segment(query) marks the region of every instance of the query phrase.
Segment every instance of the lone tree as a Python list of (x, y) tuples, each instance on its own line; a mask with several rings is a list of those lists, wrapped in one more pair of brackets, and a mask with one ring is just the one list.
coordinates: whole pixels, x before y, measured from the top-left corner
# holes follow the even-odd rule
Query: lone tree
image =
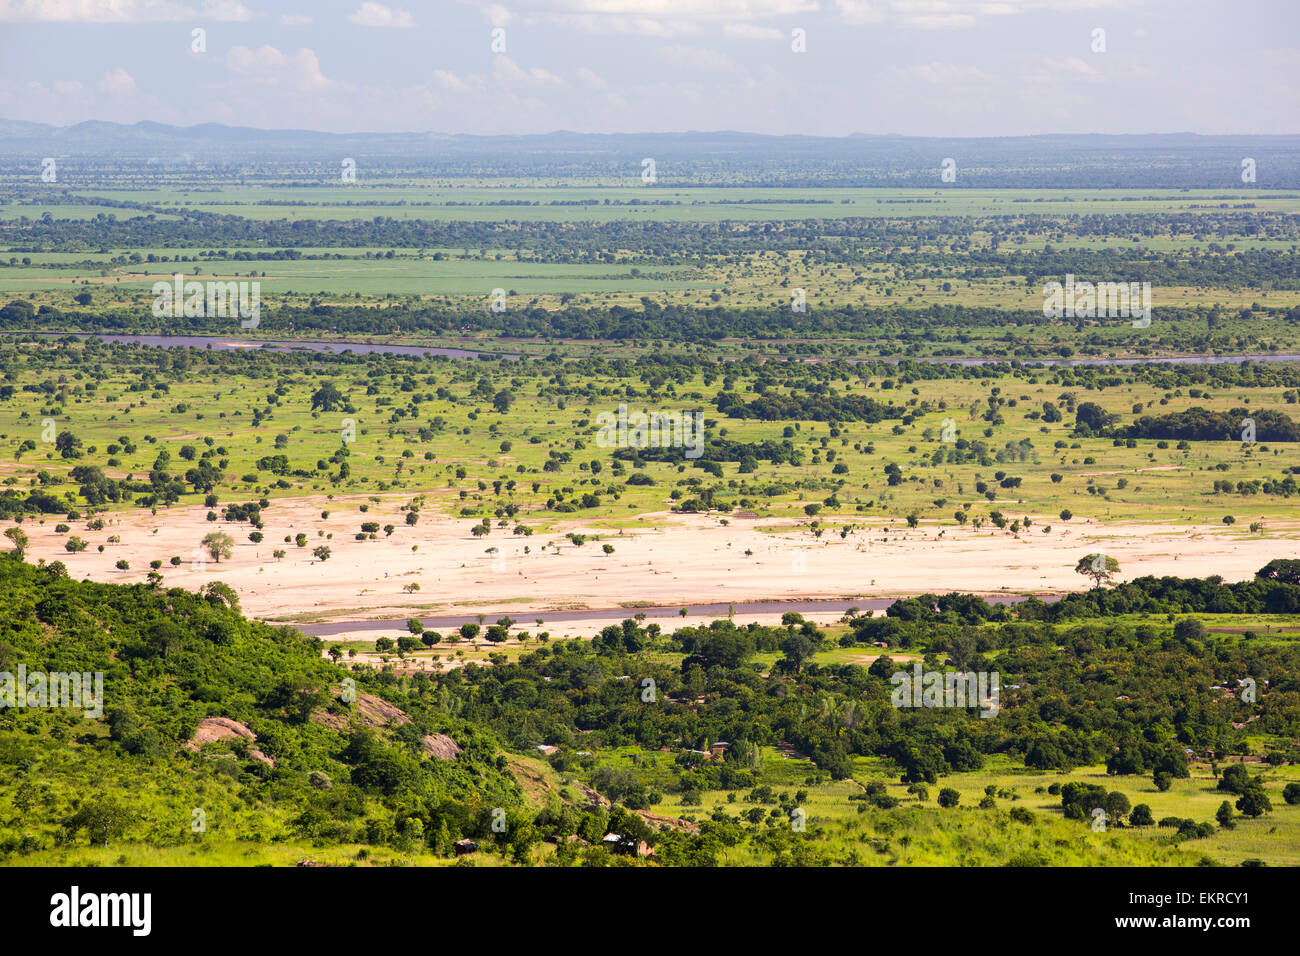
[(1115, 558), (1102, 554), (1089, 554), (1080, 559), (1075, 569), (1076, 573), (1093, 578), (1095, 587), (1100, 587), (1104, 584), (1111, 582), (1120, 569), (1119, 563)]
[(29, 541), (28, 537), (24, 530), (18, 527), (13, 527), (6, 530), (3, 534), (15, 545), (13, 553), (17, 558), (22, 559)]
[(228, 558), (232, 556), (234, 542), (230, 535), (223, 532), (211, 532), (203, 538), (201, 545), (217, 564), (222, 557)]
[(311, 396), (313, 410), (319, 409), (325, 412), (331, 412), (345, 404), (345, 398), (334, 383), (327, 382)]

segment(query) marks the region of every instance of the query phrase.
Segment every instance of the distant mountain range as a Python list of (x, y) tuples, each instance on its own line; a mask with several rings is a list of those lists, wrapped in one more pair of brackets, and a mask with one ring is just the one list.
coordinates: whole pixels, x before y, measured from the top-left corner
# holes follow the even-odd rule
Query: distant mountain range
[(385, 166), (411, 171), (433, 164), (446, 174), (473, 174), (478, 161), (497, 174), (624, 174), (644, 157), (654, 157), (660, 169), (715, 182), (917, 185), (931, 184), (943, 159), (954, 157), (962, 185), (1091, 186), (1240, 186), (1239, 169), (1243, 157), (1257, 161), (1260, 186), (1300, 188), (1300, 135), (1210, 136), (1188, 133), (1132, 135), (1060, 134), (1025, 137), (943, 138), (856, 134), (844, 137), (774, 136), (730, 131), (599, 134), (559, 131), (547, 134), (487, 136), (433, 133), (333, 133), (305, 130), (269, 130), (208, 123), (182, 127), (147, 121), (129, 125), (88, 120), (68, 127), (0, 119), (0, 160), (25, 168), (42, 157), (79, 158), (94, 163), (227, 166), (337, 164), (340, 157), (352, 157), (374, 169)]
[(356, 145), (379, 152), (426, 153), (433, 151), (513, 151), (521, 149), (567, 152), (626, 152), (630, 147), (661, 146), (703, 152), (744, 152), (775, 148), (784, 151), (822, 150), (859, 152), (865, 147), (887, 150), (937, 146), (943, 144), (1036, 147), (1046, 150), (1125, 151), (1231, 149), (1247, 145), (1279, 150), (1300, 148), (1300, 135), (1211, 136), (1189, 133), (1129, 135), (1061, 134), (1025, 137), (943, 138), (855, 134), (843, 137), (777, 136), (729, 131), (597, 134), (558, 131), (546, 134), (490, 136), (412, 132), (396, 133), (339, 133), (286, 129), (271, 130), (209, 123), (183, 127), (148, 121), (131, 124), (89, 121), (63, 127), (41, 123), (0, 119), (0, 151), (10, 152), (51, 147), (84, 154), (109, 153), (126, 149), (141, 154), (157, 149), (188, 150), (211, 146), (289, 152)]

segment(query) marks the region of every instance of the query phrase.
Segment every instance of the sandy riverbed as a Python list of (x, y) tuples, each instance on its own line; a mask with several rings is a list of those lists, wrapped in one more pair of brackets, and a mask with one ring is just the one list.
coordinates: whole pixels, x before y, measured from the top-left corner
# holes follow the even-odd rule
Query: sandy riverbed
[[(921, 524), (916, 530), (871, 519), (841, 540), (838, 529), (850, 520), (832, 523), (820, 540), (788, 519), (731, 519), (725, 526), (718, 516), (655, 514), (643, 516), (639, 528), (611, 531), (580, 521), (525, 538), (496, 527), (485, 539), (470, 535), (473, 520), (439, 518), (426, 511), (414, 528), (403, 524), (397, 497), (358, 512), (365, 497), (276, 501), (264, 514), (264, 542), (251, 544), (248, 525), (205, 521), (207, 509), (192, 507), (106, 518), (104, 530), (91, 532), (78, 520), (67, 533), (55, 533), (56, 518), (23, 522), (30, 539), (28, 560), (62, 560), (76, 577), (115, 582), (143, 582), (151, 559), (162, 559), (166, 585), (195, 589), (208, 580), (220, 579), (238, 591), (246, 614), (291, 623), (404, 618), (408, 616), (508, 611), (523, 627), (549, 612), (626, 607), (631, 615), (639, 604), (673, 607), (704, 603), (830, 598), (843, 599), (959, 590), (986, 594), (1077, 591), (1088, 583), (1072, 570), (1082, 554), (1101, 551), (1121, 562), (1120, 581), (1147, 574), (1247, 579), (1272, 558), (1296, 556), (1300, 522), (1268, 521), (1265, 533), (1251, 535), (1245, 527), (1112, 524), (1042, 518), (1021, 534)], [(236, 542), (232, 559), (199, 564), (198, 542), (212, 530), (225, 530)], [(372, 541), (353, 540), (362, 520), (397, 525), (393, 536)], [(609, 621), (565, 622), (563, 632), (587, 635)], [(62, 545), (74, 533), (91, 544), (82, 554), (68, 554)], [(333, 552), (324, 563), (312, 558), (311, 549), (325, 542)], [(300, 531), (310, 538), (305, 549), (281, 540)], [(569, 530), (590, 536), (579, 548), (564, 537)], [(179, 568), (167, 563), (173, 554), (184, 559)], [(271, 555), (276, 547), (288, 552), (281, 561)], [(131, 570), (114, 567), (123, 558)]]

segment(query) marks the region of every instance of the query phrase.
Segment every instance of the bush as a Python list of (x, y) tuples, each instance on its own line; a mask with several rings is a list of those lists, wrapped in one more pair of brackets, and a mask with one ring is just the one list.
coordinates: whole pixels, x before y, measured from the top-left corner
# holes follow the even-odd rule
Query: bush
[(1236, 809), (1248, 816), (1254, 818), (1272, 810), (1271, 802), (1262, 788), (1256, 785), (1251, 785), (1236, 802)]
[(938, 798), (938, 803), (940, 807), (948, 808), (955, 807), (959, 804), (960, 796), (959, 792), (951, 788), (943, 788), (939, 791)]
[(1225, 769), (1217, 785), (1217, 790), (1238, 794), (1244, 794), (1251, 782), (1246, 767), (1242, 764), (1232, 764)]

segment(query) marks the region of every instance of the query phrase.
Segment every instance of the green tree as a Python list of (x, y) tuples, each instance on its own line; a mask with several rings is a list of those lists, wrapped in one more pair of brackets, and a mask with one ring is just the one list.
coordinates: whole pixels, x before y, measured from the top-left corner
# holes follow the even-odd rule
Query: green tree
[(815, 655), (819, 648), (819, 643), (803, 630), (799, 630), (789, 635), (781, 641), (779, 646), (790, 669), (796, 673), (802, 670), (804, 664)]
[(81, 456), (82, 441), (69, 431), (62, 431), (55, 437), (55, 448), (63, 459), (74, 459)]
[(1236, 802), (1236, 808), (1249, 817), (1254, 818), (1272, 810), (1271, 803), (1261, 786), (1250, 786)]
[(345, 405), (345, 397), (332, 382), (327, 382), (311, 395), (311, 410), (320, 410), (326, 412), (331, 412)]
[(1231, 765), (1226, 768), (1216, 786), (1218, 790), (1239, 794), (1243, 794), (1251, 784), (1249, 773), (1244, 764), (1237, 763)]
[(218, 564), (223, 556), (228, 559), (233, 555), (234, 540), (227, 533), (218, 531), (209, 533), (202, 539), (201, 546), (212, 558)]
[(1092, 578), (1096, 587), (1110, 582), (1120, 569), (1119, 563), (1115, 558), (1102, 554), (1095, 553), (1086, 555), (1078, 561), (1074, 572)]
[(26, 548), (29, 543), (29, 538), (23, 529), (15, 526), (6, 530), (4, 534), (15, 546), (12, 553), (21, 560), (24, 557)]
[(74, 813), (65, 818), (63, 825), (69, 838), (74, 838), (81, 831), (85, 831), (91, 844), (107, 846), (112, 839), (122, 835), (132, 814), (112, 797), (86, 799)]
[(1229, 801), (1224, 800), (1220, 805), (1216, 813), (1216, 818), (1223, 829), (1233, 829), (1236, 825), (1233, 819), (1233, 809)]

